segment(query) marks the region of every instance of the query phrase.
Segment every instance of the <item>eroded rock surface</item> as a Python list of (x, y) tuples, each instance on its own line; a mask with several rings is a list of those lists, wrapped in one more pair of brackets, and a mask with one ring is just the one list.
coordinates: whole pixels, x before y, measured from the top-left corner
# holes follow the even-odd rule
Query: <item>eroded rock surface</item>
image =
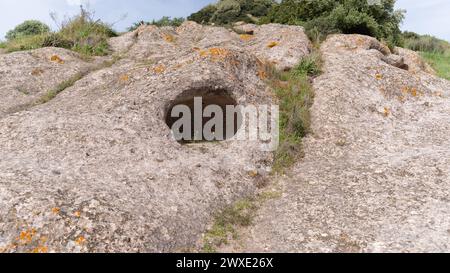
[(308, 38), (301, 27), (295, 26), (272, 24), (267, 24), (258, 26), (251, 24), (243, 24), (245, 25), (234, 26), (235, 29), (243, 33), (239, 37), (246, 42), (244, 46), (249, 50), (257, 55), (260, 59), (273, 64), (278, 70), (288, 70), (297, 64), (300, 58), (308, 55), (311, 51), (312, 46)]
[(450, 252), (450, 82), (427, 73), (427, 69), (422, 66), (412, 66), (420, 60), (416, 53), (408, 52), (414, 59), (402, 54), (410, 69), (393, 66), (385, 61), (386, 57), (398, 60), (398, 56), (390, 56), (389, 50), (373, 38), (357, 35), (336, 35), (328, 38), (321, 48), (324, 61), (324, 74), (314, 80), (315, 100), (312, 110), (313, 135), (305, 139), (305, 158), (295, 166), (289, 178), (281, 179), (283, 197), (268, 202), (260, 212), (254, 227), (245, 232), (244, 249), (237, 247), (240, 251), (287, 252)]
[(0, 119), (6, 115), (25, 109), (41, 98), (47, 93), (55, 89), (65, 81), (72, 79), (78, 75), (85, 73), (100, 62), (101, 57), (90, 61), (83, 60), (80, 55), (65, 49), (57, 48), (43, 48), (35, 50), (0, 55), (0, 97), (2, 98), (0, 102)]
[[(240, 198), (251, 195), (264, 183), (264, 178), (254, 173), (269, 171), (273, 153), (261, 151), (259, 141), (231, 141), (186, 145), (181, 145), (174, 140), (165, 120), (167, 107), (180, 95), (193, 95), (226, 91), (238, 104), (272, 104), (274, 97), (261, 78), (261, 62), (253, 53), (243, 47), (244, 41), (235, 33), (223, 28), (205, 27), (188, 22), (178, 29), (172, 28), (141, 27), (136, 31), (110, 41), (118, 61), (114, 65), (93, 71), (76, 82), (47, 103), (2, 115), (0, 122), (0, 250), (8, 252), (88, 252), (164, 252), (186, 250), (193, 246), (212, 218), (212, 214)], [(84, 63), (61, 49), (47, 48), (39, 51), (23, 52), (1, 56), (2, 69), (1, 89), (8, 102), (3, 101), (3, 110), (27, 96), (14, 89), (19, 83), (31, 88), (29, 92), (38, 94), (81, 69)], [(30, 75), (36, 67), (44, 67), (41, 76)], [(51, 62), (52, 55), (58, 55), (65, 63)], [(43, 77), (41, 82), (34, 77)]]

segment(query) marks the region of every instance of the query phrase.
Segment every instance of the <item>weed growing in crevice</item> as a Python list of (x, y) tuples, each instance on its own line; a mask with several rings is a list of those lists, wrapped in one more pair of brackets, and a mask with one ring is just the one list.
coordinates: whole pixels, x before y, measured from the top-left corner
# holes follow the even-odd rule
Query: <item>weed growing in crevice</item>
[(229, 240), (236, 240), (239, 238), (238, 231), (239, 228), (250, 226), (253, 222), (254, 218), (259, 207), (268, 200), (277, 198), (281, 196), (281, 193), (276, 191), (268, 191), (260, 194), (255, 198), (248, 198), (237, 202), (233, 205), (228, 207), (216, 216), (213, 225), (204, 236), (202, 252), (209, 253), (213, 253), (217, 252), (217, 248), (221, 246), (229, 243)]
[(303, 156), (302, 147), (302, 140), (310, 131), (310, 108), (313, 104), (314, 94), (311, 82), (312, 78), (318, 76), (321, 72), (322, 61), (318, 53), (313, 52), (310, 56), (305, 57), (290, 71), (277, 71), (273, 66), (266, 66), (265, 74), (267, 75), (269, 85), (271, 86), (279, 100), (280, 110), (280, 144), (278, 149), (275, 154), (274, 170), (275, 174), (281, 172), (293, 165), (298, 158)]

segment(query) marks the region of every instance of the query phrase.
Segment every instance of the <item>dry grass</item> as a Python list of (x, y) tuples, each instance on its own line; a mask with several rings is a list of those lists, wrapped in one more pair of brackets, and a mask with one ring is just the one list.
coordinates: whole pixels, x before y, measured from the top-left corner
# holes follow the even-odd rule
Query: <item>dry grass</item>
[(1, 47), (7, 52), (11, 52), (36, 49), (49, 46), (65, 48), (73, 50), (86, 56), (101, 56), (108, 55), (110, 52), (107, 40), (117, 35), (108, 24), (95, 19), (92, 12), (88, 11), (81, 7), (80, 13), (74, 17), (70, 18), (63, 22), (59, 23), (60, 29), (58, 32), (53, 32), (29, 36), (24, 36), (1, 43)]

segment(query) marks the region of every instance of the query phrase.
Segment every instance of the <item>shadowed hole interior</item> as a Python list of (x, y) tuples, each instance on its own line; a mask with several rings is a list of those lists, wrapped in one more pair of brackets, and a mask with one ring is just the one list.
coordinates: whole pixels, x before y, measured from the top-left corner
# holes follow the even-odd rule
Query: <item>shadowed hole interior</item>
[[(182, 118), (182, 115), (174, 117), (172, 115), (174, 108), (178, 106), (187, 106), (190, 110), (191, 117), (190, 118), (191, 124), (190, 128), (182, 126), (180, 132), (184, 135), (189, 135), (188, 139), (177, 139), (179, 143), (184, 144), (212, 141), (217, 141), (229, 139), (235, 136), (241, 125), (242, 120), (240, 111), (232, 111), (227, 112), (227, 106), (237, 106), (236, 100), (230, 95), (228, 91), (220, 89), (218, 90), (210, 89), (204, 88), (206, 89), (197, 89), (185, 91), (174, 100), (170, 104), (166, 112), (166, 123), (171, 130), (173, 131), (175, 136), (177, 135), (175, 131), (174, 124)], [(208, 106), (219, 106), (223, 114), (223, 118), (221, 120), (223, 130), (220, 134), (215, 126), (211, 130), (215, 137), (213, 140), (207, 140), (203, 134), (198, 140), (194, 137), (199, 134), (194, 125), (195, 119), (194, 113), (195, 99), (201, 98), (201, 111), (202, 115), (201, 119), (202, 125), (202, 133), (206, 124), (216, 117), (213, 113), (211, 117), (203, 117), (203, 113)], [(227, 124), (227, 116), (230, 115), (229, 120), (233, 120), (232, 124)], [(229, 132), (227, 135), (227, 129), (229, 125)], [(189, 130), (189, 132), (185, 132), (185, 130)]]

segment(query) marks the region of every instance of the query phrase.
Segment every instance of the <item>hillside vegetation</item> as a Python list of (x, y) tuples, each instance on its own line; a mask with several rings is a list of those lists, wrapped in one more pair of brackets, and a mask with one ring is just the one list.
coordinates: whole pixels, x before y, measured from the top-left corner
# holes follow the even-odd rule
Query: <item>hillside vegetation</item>
[(319, 0), (313, 1), (283, 0), (279, 3), (269, 0), (222, 0), (214, 5), (209, 5), (198, 12), (191, 15), (188, 19), (199, 23), (208, 24), (224, 25), (239, 21), (262, 23), (275, 23), (304, 26), (309, 36), (314, 40), (323, 40), (328, 34), (337, 33), (351, 34), (355, 33), (369, 35), (384, 41), (392, 46), (401, 44), (401, 33), (399, 25), (403, 19), (403, 11), (394, 10), (395, 0), (382, 0), (382, 5), (369, 5), (367, 1), (353, 0)]
[(398, 46), (404, 47), (419, 52), (433, 67), (440, 77), (450, 79), (450, 43), (428, 35), (421, 35), (411, 32), (400, 32), (400, 25), (404, 17), (404, 11), (395, 9), (395, 0), (382, 0), (380, 4), (370, 4), (366, 1), (354, 0), (283, 0), (279, 3), (271, 0), (221, 0), (215, 4), (208, 5), (199, 11), (190, 15), (187, 19), (203, 24), (222, 25), (226, 26), (241, 21), (260, 24), (275, 23), (303, 26), (311, 40), (316, 43), (320, 43), (330, 34), (342, 33), (347, 34), (361, 34), (374, 37), (385, 43), (391, 48)]
[(181, 17), (177, 17), (173, 18), (166, 16), (165, 16), (160, 19), (147, 22), (142, 20), (138, 22), (136, 22), (131, 26), (128, 29), (128, 31), (132, 31), (136, 30), (139, 26), (146, 25), (154, 25), (159, 27), (172, 26), (177, 27), (181, 25), (185, 20), (185, 19)]
[(434, 68), (439, 76), (446, 79), (450, 80), (450, 43), (448, 42), (429, 35), (420, 35), (416, 33), (410, 32), (405, 32), (403, 35), (405, 47), (413, 50), (421, 52), (422, 57)]
[(258, 22), (257, 17), (262, 17), (267, 15), (272, 7), (277, 3), (272, 0), (222, 0), (217, 3), (209, 5), (188, 17), (189, 20), (204, 24), (209, 24), (224, 25), (239, 21), (249, 22)]
[(107, 24), (94, 18), (93, 13), (85, 9), (81, 6), (79, 14), (63, 22), (59, 23), (60, 29), (56, 32), (51, 32), (48, 26), (38, 21), (27, 21), (18, 26), (7, 34), (7, 41), (1, 44), (0, 47), (4, 49), (8, 52), (20, 51), (52, 46), (70, 49), (85, 55), (92, 56), (103, 56), (109, 53), (107, 41), (110, 37), (117, 36), (116, 32)]

